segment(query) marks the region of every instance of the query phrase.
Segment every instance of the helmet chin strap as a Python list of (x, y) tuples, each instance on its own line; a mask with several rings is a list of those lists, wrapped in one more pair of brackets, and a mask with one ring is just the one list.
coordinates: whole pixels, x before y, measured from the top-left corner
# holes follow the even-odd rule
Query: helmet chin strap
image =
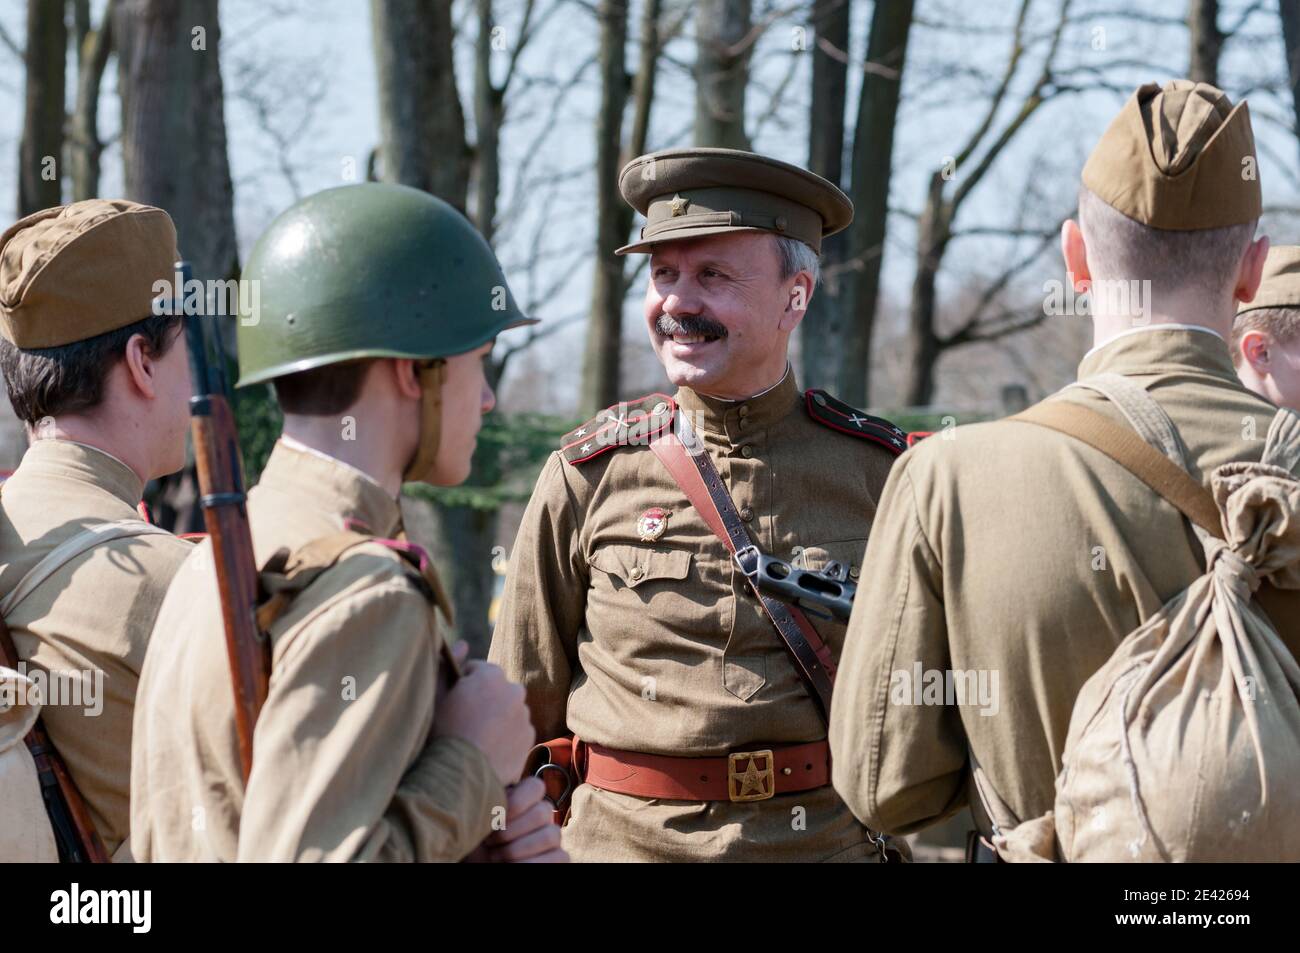
[(441, 390), (445, 375), (446, 362), (442, 359), (434, 359), (416, 365), (418, 380), (421, 388), (420, 431), (417, 447), (403, 474), (403, 482), (426, 481), (433, 473), (436, 463), (440, 440), (441, 408)]

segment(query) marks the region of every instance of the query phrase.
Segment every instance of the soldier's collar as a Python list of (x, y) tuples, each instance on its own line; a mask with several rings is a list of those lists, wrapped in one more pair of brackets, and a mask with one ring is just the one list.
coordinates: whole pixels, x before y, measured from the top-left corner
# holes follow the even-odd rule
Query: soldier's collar
[(1133, 375), (1156, 373), (1169, 369), (1188, 369), (1210, 374), (1236, 382), (1237, 378), (1227, 343), (1221, 336), (1207, 328), (1190, 325), (1159, 324), (1136, 329), (1118, 335), (1089, 351), (1078, 367), (1078, 380), (1105, 372)]
[(103, 488), (133, 508), (141, 501), (145, 483), (125, 462), (108, 452), (86, 444), (64, 439), (45, 438), (34, 440), (25, 453), (21, 465), (24, 469), (41, 473), (57, 473), (88, 482)]
[(361, 471), (352, 466), (291, 439), (282, 437), (275, 445), (260, 478), (259, 483), (307, 500), (316, 508), (342, 519), (360, 522), (382, 537), (393, 536), (401, 528), (400, 504), (378, 483)]
[(728, 423), (733, 427), (742, 417), (746, 428), (760, 429), (772, 426), (800, 407), (801, 397), (793, 370), (788, 365), (786, 373), (779, 383), (755, 396), (740, 400), (730, 400), (703, 395), (684, 385), (676, 392), (675, 399), (680, 409), (689, 415), (693, 426), (713, 433), (724, 434), (729, 432)]

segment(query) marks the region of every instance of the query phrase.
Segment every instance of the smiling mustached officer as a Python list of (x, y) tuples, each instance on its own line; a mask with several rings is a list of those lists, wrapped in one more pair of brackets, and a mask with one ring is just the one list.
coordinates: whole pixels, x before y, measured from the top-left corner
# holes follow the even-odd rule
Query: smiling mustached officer
[(817, 570), (837, 560), (855, 580), (882, 487), (906, 434), (819, 391), (800, 392), (788, 363), (786, 349), (815, 289), (821, 240), (851, 221), (852, 204), (834, 185), (800, 168), (759, 155), (722, 149), (684, 149), (641, 156), (622, 170), (622, 196), (647, 218), (639, 240), (619, 251), (651, 255), (645, 314), (651, 344), (677, 390), (613, 406), (568, 434), (543, 468), (514, 547), (490, 657), (526, 687), (535, 728), (569, 755), (561, 736), (576, 735), (575, 782), (563, 841), (575, 860), (856, 860), (882, 857), (880, 845), (831, 789), (825, 715), (844, 626), (756, 596), (734, 556), (765, 552)]

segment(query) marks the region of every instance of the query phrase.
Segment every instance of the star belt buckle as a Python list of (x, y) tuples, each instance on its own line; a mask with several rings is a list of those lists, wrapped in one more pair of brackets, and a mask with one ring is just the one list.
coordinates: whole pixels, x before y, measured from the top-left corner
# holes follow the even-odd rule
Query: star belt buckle
[(728, 754), (728, 795), (731, 802), (746, 802), (770, 799), (775, 795), (775, 775), (773, 751), (769, 748), (751, 752), (736, 752)]

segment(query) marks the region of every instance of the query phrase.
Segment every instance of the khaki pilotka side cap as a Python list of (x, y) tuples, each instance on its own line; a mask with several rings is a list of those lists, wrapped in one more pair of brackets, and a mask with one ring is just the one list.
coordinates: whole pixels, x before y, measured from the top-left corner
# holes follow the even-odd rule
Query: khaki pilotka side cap
[(175, 225), (164, 210), (124, 200), (93, 199), (39, 211), (18, 221), (0, 236), (0, 334), (20, 349), (38, 349), (64, 345), (106, 333), (152, 316), (156, 282), (173, 283), (177, 253)]
[(1260, 218), (1262, 202), (1253, 134), (1246, 102), (1233, 107), (1225, 93), (1208, 84), (1176, 79), (1162, 87), (1149, 83), (1138, 88), (1100, 139), (1083, 169), (1082, 184), (1117, 211), (1138, 222), (1158, 229), (1183, 231), (1218, 228), (1247, 223)]
[(1270, 247), (1263, 269), (1261, 283), (1254, 299), (1240, 304), (1238, 308), (1238, 315), (1254, 310), (1269, 308), (1300, 308), (1300, 246), (1282, 246)]
[(797, 166), (754, 153), (718, 148), (684, 148), (663, 150), (638, 157), (627, 164), (620, 173), (619, 186), (623, 199), (647, 219), (638, 241), (618, 249), (615, 254), (644, 253), (665, 242), (739, 231), (766, 231), (798, 239), (820, 254), (821, 238), (845, 229), (853, 218), (853, 204), (841, 190), (823, 178)]

